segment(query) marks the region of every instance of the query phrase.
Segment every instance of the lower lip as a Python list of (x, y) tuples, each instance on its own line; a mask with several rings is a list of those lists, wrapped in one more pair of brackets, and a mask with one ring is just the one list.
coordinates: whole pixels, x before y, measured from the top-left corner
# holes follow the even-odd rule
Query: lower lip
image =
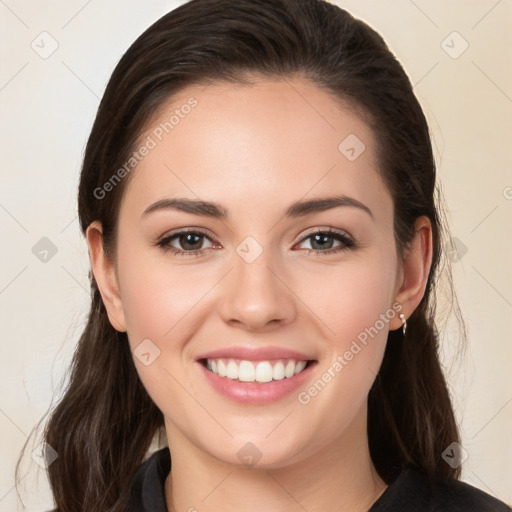
[(249, 404), (267, 404), (277, 401), (303, 386), (305, 382), (308, 378), (316, 362), (312, 362), (300, 373), (291, 377), (266, 383), (250, 382), (243, 382), (220, 376), (210, 371), (201, 363), (197, 362), (206, 378), (215, 390), (226, 397), (240, 403)]

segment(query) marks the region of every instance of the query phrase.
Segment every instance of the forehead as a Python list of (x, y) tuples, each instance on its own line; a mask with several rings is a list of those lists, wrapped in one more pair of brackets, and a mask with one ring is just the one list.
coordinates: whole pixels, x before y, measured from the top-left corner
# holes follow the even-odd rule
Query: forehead
[(252, 85), (226, 84), (187, 87), (163, 104), (147, 125), (139, 140), (139, 146), (145, 144), (151, 147), (135, 167), (123, 199), (131, 208), (142, 212), (149, 202), (168, 196), (194, 197), (239, 206), (268, 207), (268, 202), (296, 200), (307, 195), (314, 196), (336, 191), (366, 198), (371, 202), (379, 201), (387, 192), (381, 180), (375, 155), (374, 136), (369, 126), (349, 105), (305, 80), (258, 81)]

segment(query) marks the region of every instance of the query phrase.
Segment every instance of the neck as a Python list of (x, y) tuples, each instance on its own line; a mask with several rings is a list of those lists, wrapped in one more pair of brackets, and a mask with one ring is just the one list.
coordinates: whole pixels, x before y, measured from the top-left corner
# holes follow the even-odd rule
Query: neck
[(166, 502), (169, 512), (185, 511), (190, 512), (230, 511), (258, 512), (265, 510), (276, 512), (287, 512), (291, 510), (314, 512), (333, 510), (341, 512), (366, 512), (384, 491), (387, 486), (377, 473), (370, 457), (366, 432), (366, 410), (364, 410), (340, 436), (309, 457), (287, 466), (271, 468), (243, 468), (222, 462), (200, 450), (186, 439), (178, 430), (166, 424), (172, 457), (172, 469), (165, 483)]

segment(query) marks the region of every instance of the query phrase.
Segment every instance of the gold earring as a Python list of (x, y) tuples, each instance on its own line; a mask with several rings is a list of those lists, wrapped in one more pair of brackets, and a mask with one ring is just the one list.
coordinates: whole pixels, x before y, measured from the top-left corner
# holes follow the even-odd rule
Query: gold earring
[(406, 335), (407, 323), (405, 316), (403, 313), (400, 313), (399, 316), (403, 323), (403, 327), (402, 332), (403, 330), (403, 336), (405, 336)]

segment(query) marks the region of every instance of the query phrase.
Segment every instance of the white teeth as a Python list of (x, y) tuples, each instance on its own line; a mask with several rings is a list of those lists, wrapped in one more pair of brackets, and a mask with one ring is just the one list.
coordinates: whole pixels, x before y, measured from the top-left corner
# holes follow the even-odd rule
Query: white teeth
[(253, 382), (256, 378), (256, 374), (255, 369), (253, 364), (248, 361), (241, 361), (239, 368), (239, 380), (245, 382)]
[(237, 364), (233, 361), (230, 361), (227, 366), (226, 371), (226, 377), (230, 378), (231, 379), (238, 379), (239, 373), (239, 368)]
[(257, 363), (256, 372), (256, 381), (263, 383), (272, 381), (272, 365), (267, 361)]
[(285, 377), (289, 378), (293, 376), (295, 371), (295, 365), (294, 361), (289, 361), (285, 369)]
[(273, 379), (276, 380), (280, 380), (284, 379), (285, 375), (285, 369), (284, 364), (280, 361), (274, 365), (273, 370)]
[(294, 374), (297, 374), (301, 372), (305, 367), (307, 363), (306, 361), (299, 361), (296, 365)]
[(207, 359), (206, 364), (206, 368), (219, 376), (243, 382), (255, 382), (265, 383), (286, 378), (290, 378), (304, 370), (308, 362), (304, 360), (297, 361), (293, 360), (283, 360), (277, 361), (273, 367), (270, 361), (253, 362), (246, 360), (242, 360), (238, 365), (234, 360), (212, 359)]

